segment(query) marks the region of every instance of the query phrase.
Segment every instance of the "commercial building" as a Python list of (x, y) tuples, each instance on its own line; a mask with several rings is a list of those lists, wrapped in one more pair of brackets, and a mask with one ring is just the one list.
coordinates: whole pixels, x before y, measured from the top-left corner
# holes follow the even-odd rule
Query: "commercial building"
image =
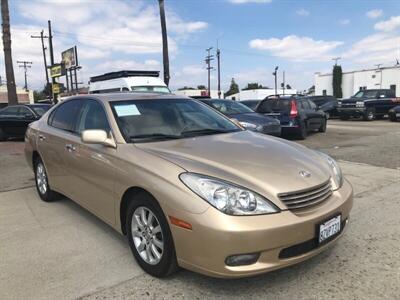
[[(174, 91), (175, 94), (190, 97), (194, 97), (207, 96), (208, 94), (208, 93), (207, 89), (180, 89), (182, 90), (178, 90)], [(210, 93), (211, 94), (210, 97), (213, 98), (218, 98), (218, 90), (211, 90)], [(224, 94), (223, 96), (224, 92), (222, 90), (221, 93), (221, 98), (223, 98)]]
[[(259, 89), (243, 90), (238, 93), (228, 96), (225, 98), (238, 101), (247, 100), (260, 100), (264, 99), (269, 96), (274, 95), (275, 95), (275, 89), (271, 89), (263, 88), (264, 89)], [(281, 95), (285, 94), (286, 95), (290, 95), (297, 94), (297, 90), (293, 89), (287, 89), (283, 90), (278, 88), (277, 93), (277, 94)]]
[[(17, 87), (17, 94), (18, 102), (21, 103), (34, 103), (33, 91), (31, 90), (27, 90), (20, 88)], [(8, 103), (8, 98), (7, 85), (3, 84), (4, 85), (0, 85), (0, 107), (6, 106)]]
[[(367, 89), (392, 89), (396, 92), (396, 96), (400, 98), (400, 65), (395, 66), (352, 71), (348, 72), (343, 72), (342, 81), (342, 88), (343, 98), (348, 98), (350, 97), (360, 90)], [(333, 95), (332, 81), (333, 77), (331, 72), (327, 74), (315, 73), (315, 95)]]

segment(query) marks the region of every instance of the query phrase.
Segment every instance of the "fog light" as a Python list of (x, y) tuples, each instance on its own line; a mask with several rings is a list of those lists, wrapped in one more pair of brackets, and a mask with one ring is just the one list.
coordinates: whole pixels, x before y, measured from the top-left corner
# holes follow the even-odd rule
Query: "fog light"
[(254, 253), (252, 254), (245, 254), (228, 256), (225, 261), (226, 265), (231, 266), (237, 266), (248, 265), (256, 263), (260, 255), (260, 253)]

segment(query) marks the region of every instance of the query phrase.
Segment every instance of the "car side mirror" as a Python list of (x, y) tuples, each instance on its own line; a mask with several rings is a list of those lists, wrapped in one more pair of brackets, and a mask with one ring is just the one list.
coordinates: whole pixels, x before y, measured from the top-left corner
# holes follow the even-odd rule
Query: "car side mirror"
[(100, 144), (109, 147), (116, 148), (116, 144), (113, 138), (108, 138), (107, 132), (103, 130), (99, 130), (95, 129), (96, 130), (84, 130), (81, 135), (81, 139), (83, 143), (90, 144)]

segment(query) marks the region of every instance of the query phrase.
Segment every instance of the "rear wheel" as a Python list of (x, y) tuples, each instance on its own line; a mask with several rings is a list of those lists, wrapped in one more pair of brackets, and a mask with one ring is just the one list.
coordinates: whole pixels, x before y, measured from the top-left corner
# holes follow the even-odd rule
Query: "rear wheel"
[(391, 122), (395, 122), (396, 121), (396, 117), (394, 113), (393, 115), (389, 115), (389, 119)]
[(6, 135), (1, 127), (0, 128), (0, 141), (2, 141), (6, 140)]
[(325, 112), (325, 115), (327, 120), (330, 119), (330, 115), (329, 112)]
[(45, 167), (41, 158), (37, 158), (34, 163), (35, 173), (35, 180), (37, 191), (41, 199), (46, 202), (51, 202), (56, 200), (58, 195), (57, 193), (51, 190), (48, 182), (48, 178), (47, 173)]
[(363, 119), (366, 121), (373, 121), (375, 118), (375, 110), (372, 108), (368, 108), (364, 114)]
[(349, 120), (349, 116), (345, 114), (340, 114), (340, 120), (345, 120), (343, 121)]
[(307, 128), (305, 124), (306, 123), (301, 123), (298, 134), (298, 138), (301, 140), (305, 140), (307, 137), (308, 133)]
[(145, 193), (141, 193), (134, 198), (129, 206), (127, 214), (126, 225), (130, 247), (136, 260), (143, 270), (155, 277), (165, 277), (170, 275), (178, 270), (174, 244), (168, 223), (160, 207), (154, 198), (150, 195)]
[(319, 132), (326, 132), (327, 124), (327, 120), (325, 119), (322, 124), (320, 128), (319, 127)]

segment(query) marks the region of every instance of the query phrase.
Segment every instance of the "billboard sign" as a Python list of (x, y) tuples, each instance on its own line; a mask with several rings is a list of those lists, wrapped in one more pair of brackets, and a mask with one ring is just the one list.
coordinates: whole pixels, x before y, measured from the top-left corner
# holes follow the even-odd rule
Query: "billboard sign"
[(62, 61), (65, 66), (66, 69), (68, 69), (79, 66), (78, 65), (77, 54), (76, 46), (71, 48), (70, 48), (62, 52)]
[(63, 65), (61, 64), (57, 64), (50, 67), (50, 76), (53, 78), (59, 77), (65, 75), (65, 69)]
[(58, 83), (54, 83), (53, 85), (52, 83), (52, 90), (53, 94), (59, 94), (60, 92), (60, 85)]

